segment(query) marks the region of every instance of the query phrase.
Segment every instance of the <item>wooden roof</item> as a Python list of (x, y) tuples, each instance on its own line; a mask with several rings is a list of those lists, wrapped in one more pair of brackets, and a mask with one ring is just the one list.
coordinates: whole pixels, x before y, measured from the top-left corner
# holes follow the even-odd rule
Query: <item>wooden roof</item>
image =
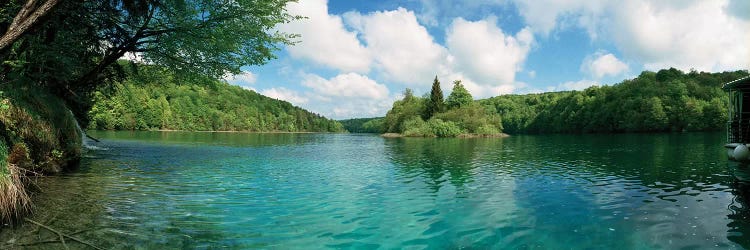
[(722, 89), (726, 90), (735, 89), (750, 90), (750, 76), (747, 76), (742, 78), (726, 83), (722, 86)]

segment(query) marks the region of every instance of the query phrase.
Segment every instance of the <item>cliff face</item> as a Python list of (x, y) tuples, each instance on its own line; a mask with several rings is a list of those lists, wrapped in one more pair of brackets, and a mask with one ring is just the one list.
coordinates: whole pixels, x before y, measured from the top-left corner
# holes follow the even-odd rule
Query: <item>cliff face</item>
[(8, 223), (21, 216), (30, 210), (30, 200), (28, 190), (28, 176), (59, 173), (69, 167), (75, 165), (80, 158), (82, 151), (82, 134), (72, 113), (60, 99), (43, 91), (22, 86), (3, 86), (0, 90), (0, 221)]

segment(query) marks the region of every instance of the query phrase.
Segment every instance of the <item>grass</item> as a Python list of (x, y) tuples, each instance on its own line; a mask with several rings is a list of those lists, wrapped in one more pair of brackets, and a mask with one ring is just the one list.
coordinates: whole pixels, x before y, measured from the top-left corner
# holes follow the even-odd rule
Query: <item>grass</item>
[(28, 183), (27, 173), (42, 174), (57, 173), (64, 170), (71, 162), (80, 158), (81, 152), (81, 134), (77, 128), (75, 119), (62, 100), (37, 88), (30, 88), (26, 86), (14, 86), (4, 85), (0, 91), (0, 221), (7, 223), (20, 218), (26, 213), (30, 211), (31, 201), (26, 187)]
[(31, 200), (24, 186), (22, 179), (23, 177), (19, 168), (14, 164), (8, 163), (8, 149), (4, 142), (0, 142), (0, 218), (4, 223), (20, 217), (30, 211), (31, 207)]

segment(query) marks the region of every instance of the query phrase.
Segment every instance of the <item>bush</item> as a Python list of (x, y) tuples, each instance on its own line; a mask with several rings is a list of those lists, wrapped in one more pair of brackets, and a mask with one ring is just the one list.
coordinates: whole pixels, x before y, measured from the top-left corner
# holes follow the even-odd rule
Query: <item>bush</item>
[(432, 119), (427, 122), (427, 125), (434, 135), (441, 137), (455, 137), (463, 133), (462, 129), (457, 125), (453, 122), (447, 121), (448, 122), (438, 119)]
[(442, 113), (436, 114), (435, 118), (445, 121), (449, 121), (453, 122), (460, 127), (464, 129), (469, 133), (479, 133), (480, 128), (484, 126), (490, 126), (495, 127), (499, 130), (501, 130), (501, 123), (499, 115), (490, 113), (482, 106), (476, 103), (471, 103), (473, 104), (466, 105), (459, 108), (452, 109)]
[(501, 132), (498, 128), (489, 124), (485, 124), (485, 125), (480, 126), (475, 133), (481, 135), (493, 135), (500, 134)]
[(430, 137), (435, 135), (426, 122), (423, 121), (419, 116), (415, 116), (405, 121), (402, 125), (401, 131), (404, 136), (411, 137)]

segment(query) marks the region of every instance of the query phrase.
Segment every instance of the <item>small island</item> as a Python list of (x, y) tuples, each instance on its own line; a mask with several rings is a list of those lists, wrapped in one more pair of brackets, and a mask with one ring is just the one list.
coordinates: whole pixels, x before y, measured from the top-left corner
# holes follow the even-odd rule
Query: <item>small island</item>
[(395, 101), (393, 105), (384, 118), (370, 121), (367, 126), (380, 128), (384, 133), (380, 136), (387, 137), (456, 137), (461, 138), (494, 137), (508, 137), (502, 131), (501, 119), (499, 115), (488, 110), (476, 102), (459, 80), (453, 82), (454, 86), (450, 94), (444, 102), (439, 80), (436, 75), (429, 96), (421, 97), (416, 97), (411, 89), (405, 89), (403, 99)]

